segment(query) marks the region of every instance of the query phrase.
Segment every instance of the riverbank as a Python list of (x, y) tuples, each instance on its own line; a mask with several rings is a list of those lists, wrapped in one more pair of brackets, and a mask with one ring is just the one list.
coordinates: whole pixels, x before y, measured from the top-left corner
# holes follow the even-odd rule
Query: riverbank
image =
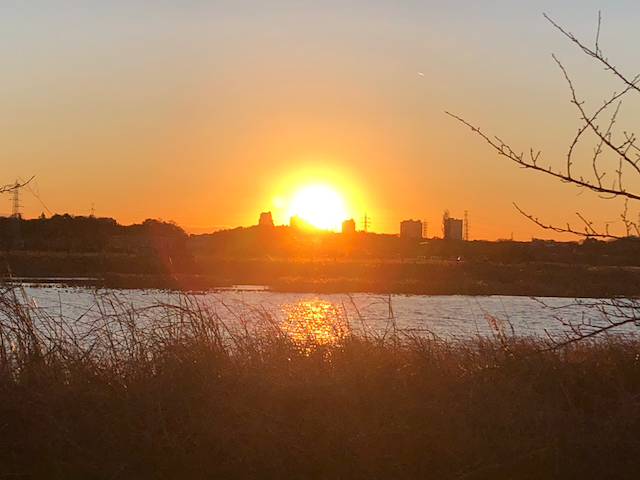
[(118, 254), (63, 254), (14, 252), (0, 257), (0, 267), (14, 278), (39, 279), (73, 285), (87, 285), (114, 288), (153, 288), (183, 290), (207, 290), (236, 285), (265, 285), (278, 292), (333, 293), (353, 293), (445, 295), (490, 295), (582, 297), (588, 298), (621, 296), (628, 297), (640, 297), (640, 268), (627, 266), (597, 266), (548, 263), (500, 264), (486, 262), (444, 261), (330, 261), (233, 259), (223, 260), (212, 257), (197, 257), (186, 259), (161, 259), (153, 256)]
[(552, 349), (553, 344), (543, 339), (510, 337), (496, 324), (494, 339), (469, 338), (455, 343), (392, 329), (384, 335), (355, 336), (335, 330), (330, 344), (324, 336), (292, 336), (263, 310), (260, 330), (230, 329), (212, 309), (189, 303), (132, 309), (128, 303), (104, 303), (112, 308), (88, 326), (89, 335), (74, 336), (55, 315), (50, 317), (32, 302), (20, 303), (20, 291), (8, 290), (0, 298), (0, 426), (0, 474), (8, 478), (51, 479), (117, 478), (166, 479), (242, 478), (497, 479), (635, 478), (640, 470), (638, 428), (640, 424), (640, 342), (628, 337), (610, 337), (601, 342), (582, 342)]

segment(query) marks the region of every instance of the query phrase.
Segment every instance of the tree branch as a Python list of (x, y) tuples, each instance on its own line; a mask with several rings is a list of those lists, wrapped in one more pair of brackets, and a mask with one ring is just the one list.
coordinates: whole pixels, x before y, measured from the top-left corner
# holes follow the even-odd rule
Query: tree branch
[(474, 132), (480, 136), (492, 147), (496, 150), (498, 154), (507, 158), (521, 166), (521, 167), (539, 171), (556, 178), (566, 183), (570, 183), (580, 187), (583, 187), (598, 193), (610, 195), (617, 197), (620, 196), (635, 200), (640, 200), (640, 195), (620, 189), (605, 187), (591, 182), (581, 177), (578, 178), (555, 171), (550, 167), (546, 168), (538, 165), (538, 161), (539, 153), (534, 155), (532, 150), (530, 160), (525, 160), (522, 153), (516, 154), (509, 145), (498, 138), (494, 141), (481, 132), (479, 128), (474, 126), (455, 114), (445, 111), (446, 114), (454, 118), (469, 127)]

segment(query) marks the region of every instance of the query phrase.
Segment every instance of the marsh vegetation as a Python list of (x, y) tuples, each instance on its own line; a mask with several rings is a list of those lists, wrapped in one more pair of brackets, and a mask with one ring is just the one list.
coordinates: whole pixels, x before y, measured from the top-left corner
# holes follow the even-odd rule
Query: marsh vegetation
[(185, 295), (178, 304), (152, 303), (141, 309), (107, 294), (95, 296), (100, 315), (65, 318), (42, 310), (20, 287), (3, 288), (0, 301), (0, 472), (5, 478), (439, 478), (634, 478), (640, 468), (637, 452), (640, 421), (640, 342), (632, 336), (608, 336), (560, 346), (545, 338), (514, 337), (500, 320), (489, 316), (495, 335), (455, 341), (441, 339), (427, 332), (407, 332), (390, 325), (384, 332), (352, 334), (335, 309), (319, 309), (310, 317), (292, 312), (285, 324), (266, 309), (249, 309), (233, 327), (212, 308)]

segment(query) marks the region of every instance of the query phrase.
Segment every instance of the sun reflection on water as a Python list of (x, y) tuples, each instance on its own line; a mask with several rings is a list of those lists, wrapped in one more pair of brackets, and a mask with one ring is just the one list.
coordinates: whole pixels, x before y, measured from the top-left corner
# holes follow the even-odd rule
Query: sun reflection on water
[(315, 347), (323, 345), (338, 345), (349, 333), (348, 323), (343, 312), (332, 302), (316, 298), (311, 300), (303, 300), (293, 303), (286, 303), (282, 305), (282, 310), (286, 316), (282, 324), (283, 331), (308, 355)]

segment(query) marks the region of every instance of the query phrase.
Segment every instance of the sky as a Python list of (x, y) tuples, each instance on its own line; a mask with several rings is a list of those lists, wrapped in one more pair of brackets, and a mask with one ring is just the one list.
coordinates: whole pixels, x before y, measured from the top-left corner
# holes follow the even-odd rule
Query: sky
[[(594, 41), (599, 10), (603, 18), (599, 45), (621, 70), (635, 76), (640, 60), (639, 2), (624, 1), (404, 0), (277, 1), (255, 0), (136, 0), (79, 0), (3, 2), (0, 6), (0, 184), (36, 176), (27, 189), (21, 189), (22, 214), (28, 218), (50, 213), (109, 216), (126, 225), (152, 218), (175, 221), (192, 234), (257, 224), (260, 212), (272, 211), (276, 224), (288, 223), (289, 205), (296, 191), (306, 185), (328, 185), (341, 196), (348, 215), (359, 224), (367, 213), (373, 232), (398, 233), (401, 219), (427, 220), (429, 236), (442, 236), (441, 219), (445, 208), (457, 219), (468, 211), (470, 239), (574, 238), (543, 230), (517, 212), (514, 203), (546, 223), (579, 227), (576, 211), (597, 224), (620, 228), (623, 202), (604, 199), (503, 160), (469, 129), (444, 113), (448, 110), (511, 144), (516, 151), (542, 150), (542, 163), (561, 166), (580, 122), (561, 71), (550, 55), (557, 54), (588, 105), (597, 105), (619, 86), (545, 20), (543, 13), (590, 44)], [(629, 100), (619, 119), (620, 129), (634, 130), (640, 109)], [(11, 194), (0, 197), (0, 213), (11, 213)], [(588, 168), (591, 142), (579, 151)], [(629, 216), (638, 218), (640, 206), (629, 204)]]

